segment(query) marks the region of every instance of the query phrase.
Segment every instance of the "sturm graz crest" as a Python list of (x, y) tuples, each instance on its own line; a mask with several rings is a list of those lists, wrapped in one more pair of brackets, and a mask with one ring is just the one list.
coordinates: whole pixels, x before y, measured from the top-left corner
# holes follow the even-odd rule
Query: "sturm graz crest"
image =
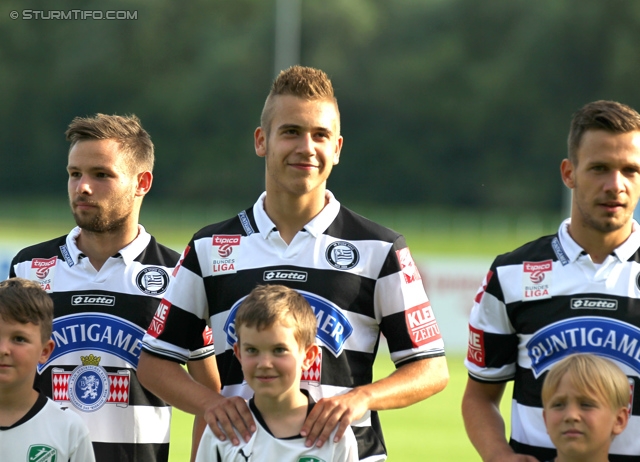
[(356, 247), (351, 243), (344, 241), (337, 241), (330, 244), (327, 248), (325, 254), (327, 260), (330, 265), (337, 269), (346, 270), (354, 268), (359, 263), (359, 253)]
[(169, 277), (166, 271), (159, 267), (152, 266), (145, 268), (139, 272), (136, 278), (136, 283), (139, 289), (148, 295), (159, 295), (163, 293), (168, 289)]

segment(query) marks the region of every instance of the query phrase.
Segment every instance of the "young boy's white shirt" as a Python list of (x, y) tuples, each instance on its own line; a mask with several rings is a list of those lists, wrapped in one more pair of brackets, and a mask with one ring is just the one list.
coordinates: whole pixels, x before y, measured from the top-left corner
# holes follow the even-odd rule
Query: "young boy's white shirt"
[(41, 394), (31, 410), (19, 421), (11, 427), (0, 427), (0, 460), (9, 462), (36, 461), (85, 462), (95, 462), (94, 454), (88, 428), (78, 415), (47, 398)]
[(239, 436), (240, 444), (234, 447), (229, 440), (221, 441), (215, 436), (208, 426), (201, 439), (196, 458), (196, 462), (262, 462), (272, 460), (287, 462), (309, 461), (318, 462), (359, 462), (357, 441), (350, 426), (341, 439), (334, 444), (333, 440), (337, 427), (333, 432), (331, 436), (321, 448), (305, 446), (305, 438), (299, 435), (287, 438), (275, 438), (265, 425), (252, 399), (249, 404), (257, 429), (246, 444)]

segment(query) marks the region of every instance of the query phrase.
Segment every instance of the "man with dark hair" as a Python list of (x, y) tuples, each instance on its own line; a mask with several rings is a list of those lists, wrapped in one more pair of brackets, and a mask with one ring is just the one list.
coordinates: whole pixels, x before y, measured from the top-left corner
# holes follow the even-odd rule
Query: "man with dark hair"
[[(171, 411), (169, 405), (140, 386), (136, 374), (141, 340), (156, 311), (160, 298), (169, 286), (171, 272), (180, 257), (177, 253), (159, 244), (138, 222), (142, 200), (151, 188), (154, 148), (149, 136), (135, 116), (114, 116), (98, 114), (94, 117), (74, 119), (65, 134), (71, 145), (68, 155), (68, 192), (72, 213), (78, 226), (67, 235), (23, 249), (11, 262), (10, 277), (20, 277), (38, 282), (54, 301), (53, 339), (57, 346), (48, 361), (37, 369), (36, 385), (46, 395), (76, 411), (88, 425), (98, 462), (129, 461), (160, 462), (168, 460)], [(190, 359), (203, 359), (189, 362), (190, 371), (210, 386), (215, 387), (206, 368), (212, 359), (204, 360), (213, 353), (205, 348), (194, 353)], [(198, 437), (205, 426), (202, 420)]]
[[(468, 355), (466, 361), (469, 377), (462, 405), (463, 416), (469, 438), (484, 461), (531, 461), (552, 459), (556, 452), (545, 428), (542, 411), (541, 388), (546, 372), (562, 358), (572, 353), (594, 353), (612, 359), (625, 373), (635, 389), (640, 379), (640, 275), (640, 230), (632, 215), (640, 195), (640, 115), (628, 106), (613, 101), (596, 101), (585, 106), (573, 115), (568, 143), (568, 157), (561, 162), (562, 181), (573, 191), (571, 217), (563, 222), (555, 235), (543, 237), (495, 259), (476, 297), (470, 318)], [(616, 438), (611, 447), (610, 462), (634, 460), (640, 456), (640, 441), (636, 436), (640, 430), (640, 405), (632, 393), (631, 412), (628, 432)], [(510, 443), (505, 440), (505, 429), (499, 406), (506, 383), (514, 379)]]
[[(255, 205), (227, 221), (207, 226), (195, 234), (183, 254), (175, 282), (165, 296), (155, 320), (144, 339), (139, 374), (145, 386), (187, 412), (206, 416), (214, 435), (239, 443), (234, 426), (246, 442), (256, 427), (245, 400), (252, 397), (232, 348), (236, 339), (234, 319), (240, 302), (259, 284), (282, 284), (298, 290), (311, 303), (318, 323), (317, 337), (321, 357), (303, 377), (303, 386), (317, 402), (300, 431), (308, 445), (322, 446), (336, 428), (338, 440), (350, 424), (358, 440), (360, 460), (385, 460), (386, 452), (377, 411), (408, 406), (441, 391), (449, 380), (442, 339), (420, 277), (403, 237), (348, 210), (326, 188), (327, 179), (340, 157), (342, 145), (337, 104), (329, 78), (320, 70), (295, 65), (278, 76), (265, 103), (260, 126), (254, 131), (255, 154), (265, 158), (266, 190)], [(179, 364), (189, 359), (191, 349), (203, 347), (199, 333), (207, 322), (211, 324), (219, 373), (223, 387), (221, 395), (199, 385), (187, 377)], [(398, 370), (389, 376), (372, 383), (372, 368), (382, 332)]]

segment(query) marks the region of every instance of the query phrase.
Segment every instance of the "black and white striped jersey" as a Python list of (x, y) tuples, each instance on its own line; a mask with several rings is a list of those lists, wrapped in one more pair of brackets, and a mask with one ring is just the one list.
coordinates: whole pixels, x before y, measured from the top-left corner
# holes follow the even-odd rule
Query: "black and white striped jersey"
[(495, 259), (475, 299), (470, 318), (468, 354), (465, 363), (472, 379), (489, 383), (498, 383), (514, 380), (510, 443), (516, 452), (532, 455), (543, 461), (555, 457), (553, 445), (547, 434), (542, 416), (541, 389), (545, 374), (555, 362), (572, 353), (595, 353), (613, 360), (629, 378), (631, 390), (631, 415), (627, 429), (613, 440), (609, 461), (639, 460), (640, 452), (640, 400), (632, 396), (640, 378), (640, 233), (636, 222), (631, 236), (600, 264), (594, 264), (590, 258), (568, 233), (569, 220), (564, 220), (557, 234), (541, 238)]
[[(413, 361), (444, 355), (443, 341), (419, 274), (402, 236), (346, 209), (329, 193), (326, 207), (296, 235), (289, 245), (284, 242), (263, 208), (264, 192), (255, 205), (229, 220), (206, 227), (196, 233), (185, 250), (174, 273), (175, 281), (165, 296), (143, 342), (144, 351), (180, 362), (188, 361), (191, 351), (203, 346), (202, 330), (205, 323), (210, 323), (213, 333), (216, 357), (225, 396), (237, 395), (249, 398), (253, 393), (243, 380), (242, 370), (231, 349), (236, 340), (234, 324), (235, 313), (241, 302), (257, 284), (282, 283), (297, 290), (310, 302), (318, 321), (317, 341), (321, 348), (321, 357), (303, 377), (303, 385), (315, 401), (342, 393), (354, 387), (372, 382), (372, 368), (382, 332), (387, 339), (392, 360), (398, 366)], [(370, 412), (352, 428), (358, 440), (361, 460), (383, 460), (386, 456), (377, 412)]]
[(74, 242), (80, 231), (77, 227), (68, 235), (23, 249), (12, 261), (9, 274), (39, 282), (54, 300), (53, 337), (55, 348), (48, 362), (37, 369), (36, 387), (55, 401), (66, 404), (80, 415), (89, 427), (97, 462), (140, 461), (159, 462), (168, 460), (171, 409), (167, 404), (142, 387), (138, 381), (136, 371), (141, 348), (141, 340), (155, 313), (162, 296), (169, 286), (172, 271), (180, 254), (161, 245), (140, 226), (139, 235), (133, 242), (105, 262), (100, 271), (96, 271)]

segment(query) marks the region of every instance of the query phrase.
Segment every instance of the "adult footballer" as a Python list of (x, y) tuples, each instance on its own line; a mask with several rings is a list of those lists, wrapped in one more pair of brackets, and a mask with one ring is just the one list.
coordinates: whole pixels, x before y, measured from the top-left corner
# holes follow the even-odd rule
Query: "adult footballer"
[[(138, 373), (145, 386), (187, 412), (205, 416), (217, 437), (239, 443), (234, 426), (246, 442), (256, 427), (245, 401), (251, 394), (232, 348), (236, 341), (234, 318), (238, 306), (257, 284), (274, 283), (290, 286), (305, 296), (313, 308), (318, 322), (317, 340), (322, 356), (303, 378), (303, 386), (317, 403), (301, 430), (308, 446), (322, 446), (336, 427), (338, 440), (350, 424), (358, 440), (360, 460), (385, 460), (386, 451), (376, 410), (406, 407), (441, 391), (449, 380), (442, 339), (420, 277), (402, 236), (346, 209), (325, 186), (333, 167), (339, 161), (342, 145), (338, 107), (331, 82), (323, 71), (297, 65), (280, 73), (273, 85), (262, 112), (261, 125), (254, 131), (255, 152), (266, 161), (266, 190), (254, 205), (229, 220), (208, 226), (196, 233), (184, 251), (174, 285), (169, 289), (145, 338)], [(223, 386), (221, 395), (199, 385), (184, 374), (180, 364), (188, 359), (192, 350), (203, 346), (200, 333), (205, 322), (211, 324), (219, 373)], [(372, 368), (382, 332), (386, 337), (396, 372), (372, 384)]]
[[(153, 183), (154, 145), (137, 117), (98, 114), (94, 117), (74, 118), (65, 134), (71, 146), (68, 155), (68, 191), (71, 208), (77, 226), (67, 235), (23, 249), (12, 261), (9, 275), (37, 281), (54, 300), (53, 338), (56, 347), (46, 363), (38, 367), (35, 386), (53, 400), (63, 403), (79, 414), (88, 425), (97, 462), (127, 461), (164, 462), (168, 460), (171, 409), (168, 404), (141, 386), (136, 373), (142, 338), (157, 309), (160, 299), (169, 286), (173, 267), (178, 261), (179, 254), (160, 244), (138, 222), (142, 201)], [(216, 382), (206, 382), (212, 375), (205, 369), (215, 363), (211, 352), (204, 349), (193, 353), (189, 366), (189, 371), (215, 389)], [(206, 427), (202, 419), (193, 450), (194, 459), (201, 430)]]
[[(484, 461), (544, 461), (554, 459), (556, 452), (545, 428), (540, 390), (546, 373), (554, 364), (571, 353), (594, 353), (612, 359), (629, 378), (631, 395), (629, 424), (626, 432), (616, 437), (611, 446), (609, 460), (615, 462), (640, 460), (640, 400), (635, 397), (640, 371), (640, 230), (632, 215), (640, 194), (640, 114), (626, 105), (611, 101), (597, 101), (586, 105), (573, 115), (568, 140), (568, 157), (560, 163), (561, 179), (573, 192), (571, 216), (561, 224), (556, 234), (540, 238), (495, 259), (476, 297), (470, 317), (468, 355), (466, 360), (469, 376), (462, 404), (463, 417), (469, 438)], [(506, 383), (514, 380), (510, 442), (506, 442), (504, 422), (498, 408)], [(576, 420), (567, 421), (567, 426), (589, 431)], [(580, 434), (568, 435), (581, 445)]]

